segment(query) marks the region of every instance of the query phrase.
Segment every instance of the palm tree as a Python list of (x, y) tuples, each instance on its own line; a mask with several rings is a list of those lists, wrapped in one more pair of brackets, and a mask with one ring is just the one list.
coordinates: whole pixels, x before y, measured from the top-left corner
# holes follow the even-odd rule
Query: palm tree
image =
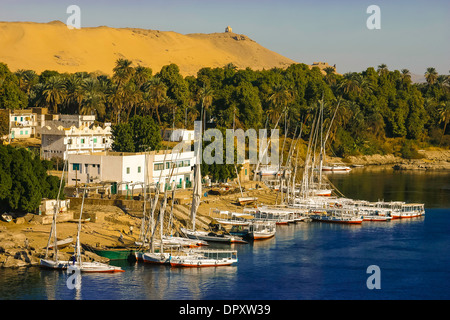
[(331, 67), (327, 67), (322, 70), (325, 71), (326, 75), (329, 75), (334, 73), (335, 72), (335, 68)]
[(152, 69), (138, 65), (135, 69), (133, 77), (133, 81), (134, 81), (138, 88), (140, 88), (148, 81), (152, 78)]
[(58, 105), (64, 102), (66, 97), (65, 80), (60, 76), (51, 76), (45, 84), (42, 93), (42, 98), (45, 103), (51, 107), (52, 112), (56, 114), (58, 110)]
[(104, 98), (101, 93), (95, 92), (87, 92), (82, 102), (81, 114), (85, 115), (89, 115), (96, 114), (98, 118), (104, 116), (105, 112), (105, 103)]
[(277, 121), (281, 113), (286, 109), (287, 105), (293, 101), (294, 97), (292, 88), (289, 88), (283, 85), (278, 83), (272, 89), (272, 93), (267, 100), (271, 103), (269, 109), (271, 121), (274, 123)]
[(402, 69), (401, 71), (402, 75), (402, 79), (403, 83), (404, 84), (406, 85), (411, 84), (411, 74), (409, 70), (407, 69)]
[(130, 65), (132, 65), (132, 61), (125, 59), (120, 58), (116, 61), (116, 65), (113, 70), (114, 73), (112, 78), (114, 82), (118, 84), (119, 87), (123, 85), (130, 80), (135, 71), (135, 69)]
[(388, 74), (389, 71), (386, 64), (381, 64), (380, 66), (379, 64), (377, 71), (380, 76)]
[(143, 87), (145, 103), (152, 111), (152, 115), (156, 111), (157, 118), (159, 125), (161, 125), (161, 121), (159, 113), (159, 108), (164, 102), (167, 95), (167, 86), (157, 77), (153, 77), (150, 81), (146, 82)]
[(199, 91), (199, 96), (201, 103), (201, 114), (203, 118), (203, 131), (205, 131), (205, 127), (206, 119), (205, 121), (206, 114), (206, 110), (210, 107), (212, 106), (213, 98), (213, 90), (208, 86), (203, 86)]
[(136, 107), (138, 103), (142, 98), (142, 93), (139, 89), (136, 84), (131, 81), (129, 81), (124, 85), (122, 89), (123, 95), (122, 94), (123, 100), (123, 105), (124, 105), (127, 112), (126, 114), (127, 116), (126, 121), (128, 121), (132, 110), (134, 107), (135, 112), (134, 112), (136, 115)]
[(19, 81), (19, 87), (28, 95), (31, 90), (31, 89), (34, 85), (38, 83), (38, 76), (35, 71), (31, 70), (25, 70), (21, 69), (14, 72), (17, 77)]
[(65, 85), (67, 94), (66, 99), (66, 103), (70, 109), (70, 105), (75, 105), (77, 110), (78, 114), (81, 114), (81, 104), (83, 99), (84, 93), (84, 91), (82, 85), (82, 78), (73, 74), (69, 76), (69, 77), (66, 81)]
[(442, 103), (439, 109), (440, 121), (439, 123), (444, 123), (444, 127), (442, 135), (439, 146), (441, 145), (443, 138), (445, 134), (447, 124), (450, 122), (450, 101), (446, 101)]
[(344, 76), (338, 86), (342, 93), (349, 94), (353, 92), (353, 93), (357, 93), (357, 94), (361, 92), (361, 89), (360, 84), (362, 80), (361, 79), (361, 75), (355, 72), (351, 73), (348, 73), (344, 74)]
[(438, 74), (435, 68), (431, 67), (429, 67), (425, 73), (425, 77), (428, 84), (428, 85), (432, 85), (436, 82), (438, 75)]
[(95, 114), (99, 117), (102, 117), (105, 113), (105, 95), (100, 89), (100, 82), (94, 78), (88, 77), (83, 80), (81, 85), (83, 93), (83, 97), (81, 105), (80, 114)]
[(112, 119), (116, 118), (114, 122), (117, 124), (120, 123), (120, 114), (122, 110), (122, 102), (123, 100), (122, 95), (122, 91), (117, 84), (113, 83), (111, 87), (107, 96), (106, 101), (112, 106), (113, 112)]
[(439, 75), (436, 79), (436, 85), (440, 88), (448, 89), (449, 81), (449, 76), (445, 75)]

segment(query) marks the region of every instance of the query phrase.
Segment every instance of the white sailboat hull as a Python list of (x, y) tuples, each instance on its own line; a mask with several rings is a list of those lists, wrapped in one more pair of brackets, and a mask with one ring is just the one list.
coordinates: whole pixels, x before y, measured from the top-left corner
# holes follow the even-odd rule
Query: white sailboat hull
[(227, 243), (244, 242), (240, 237), (238, 237), (227, 235), (212, 235), (208, 232), (204, 231), (195, 231), (189, 230), (182, 228), (182, 230), (189, 238), (193, 239), (197, 239), (206, 241), (217, 242)]
[(66, 270), (70, 262), (68, 261), (57, 261), (46, 259), (41, 259), (40, 262), (40, 266), (41, 268), (57, 270)]
[(170, 264), (171, 256), (171, 254), (169, 253), (144, 253), (143, 256), (143, 260), (145, 263), (160, 264)]
[(85, 273), (112, 273), (123, 272), (125, 271), (118, 267), (98, 262), (82, 262), (81, 265), (77, 262), (75, 264), (71, 264), (70, 267), (72, 269), (78, 269), (80, 272)]

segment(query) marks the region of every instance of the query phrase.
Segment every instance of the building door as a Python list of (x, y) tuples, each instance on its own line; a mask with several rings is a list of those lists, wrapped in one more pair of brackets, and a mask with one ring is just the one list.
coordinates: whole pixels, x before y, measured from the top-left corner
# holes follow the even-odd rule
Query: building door
[(117, 182), (113, 182), (113, 184), (111, 186), (111, 194), (115, 195), (116, 193), (117, 195)]

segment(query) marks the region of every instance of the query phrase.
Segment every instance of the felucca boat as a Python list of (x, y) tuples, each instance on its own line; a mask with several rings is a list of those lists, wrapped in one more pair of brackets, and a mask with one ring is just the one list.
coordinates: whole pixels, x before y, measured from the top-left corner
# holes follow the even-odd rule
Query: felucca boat
[[(64, 177), (64, 173), (67, 165), (67, 160), (63, 167), (63, 171), (61, 176), (59, 188), (55, 206), (52, 222), (50, 233), (46, 249), (45, 257), (42, 259), (40, 259), (40, 267), (43, 268), (57, 270), (64, 270), (68, 268), (69, 261), (63, 261), (58, 259), (58, 247), (59, 247), (58, 243), (59, 241), (57, 237), (57, 216), (59, 212), (60, 208), (60, 197), (62, 186), (62, 182)], [(49, 259), (49, 249), (53, 249), (54, 251), (53, 255), (53, 259)], [(53, 243), (51, 242), (53, 237)]]
[(86, 262), (81, 260), (81, 246), (80, 237), (82, 225), (81, 221), (84, 203), (85, 195), (88, 188), (83, 188), (83, 194), (81, 207), (77, 233), (76, 248), (75, 255), (73, 260), (70, 264), (72, 270), (78, 270), (84, 273), (108, 273), (125, 272), (119, 267), (113, 266), (108, 264), (97, 262)]
[(191, 254), (184, 257), (180, 256), (172, 257), (170, 260), (170, 265), (173, 267), (208, 267), (229, 266), (238, 262), (237, 254), (237, 250), (219, 250), (210, 249), (206, 250), (196, 250), (195, 254)]

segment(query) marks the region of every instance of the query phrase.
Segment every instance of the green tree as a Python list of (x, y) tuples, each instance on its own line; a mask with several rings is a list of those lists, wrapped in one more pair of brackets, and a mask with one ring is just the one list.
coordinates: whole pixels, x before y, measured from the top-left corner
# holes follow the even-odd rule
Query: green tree
[(42, 198), (56, 198), (59, 188), (59, 178), (55, 176), (49, 176), (43, 161), (41, 161), (38, 157), (34, 157), (32, 153), (23, 148), (14, 148), (10, 146), (0, 146), (0, 207), (4, 210), (9, 210), (21, 212), (36, 212), (41, 202)]
[(48, 79), (44, 86), (42, 93), (42, 100), (49, 106), (51, 111), (56, 114), (58, 111), (58, 105), (62, 104), (65, 101), (67, 94), (65, 87), (65, 83), (64, 79), (60, 76), (53, 76)]
[(439, 108), (439, 112), (440, 118), (439, 123), (444, 123), (444, 126), (441, 139), (439, 145), (443, 144), (442, 143), (443, 138), (445, 134), (446, 128), (447, 126), (450, 121), (450, 101), (444, 101)]
[(113, 125), (111, 130), (113, 142), (111, 147), (113, 151), (122, 152), (135, 152), (135, 149), (133, 136), (133, 132), (132, 128), (130, 124), (125, 122), (126, 123), (118, 123)]
[(436, 81), (438, 76), (438, 74), (435, 68), (431, 67), (428, 67), (426, 71), (424, 75), (425, 75), (426, 80), (429, 86), (433, 85)]
[(153, 120), (150, 116), (134, 116), (129, 119), (129, 122), (117, 124), (112, 127), (112, 136), (113, 140), (112, 149), (118, 152), (141, 152), (155, 150), (159, 149), (161, 145), (161, 135), (160, 128)]
[(20, 88), (19, 84), (19, 80), (15, 74), (11, 73), (9, 69), (6, 64), (0, 63), (0, 108), (11, 109), (21, 109), (25, 108), (28, 104), (28, 98), (26, 94)]

